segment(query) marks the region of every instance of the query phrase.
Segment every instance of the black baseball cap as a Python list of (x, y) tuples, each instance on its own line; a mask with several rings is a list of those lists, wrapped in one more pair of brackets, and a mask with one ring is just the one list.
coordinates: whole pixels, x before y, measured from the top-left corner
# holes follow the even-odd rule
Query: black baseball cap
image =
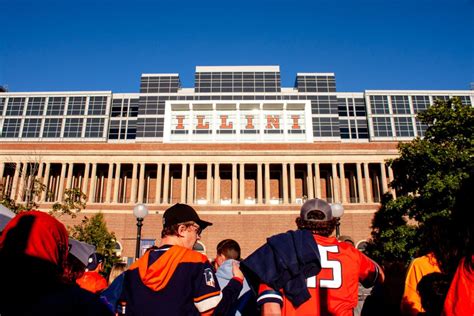
[[(317, 222), (324, 221), (329, 221), (333, 219), (332, 210), (331, 206), (325, 201), (321, 199), (311, 199), (305, 202), (302, 206), (300, 212), (300, 216), (303, 220), (308, 221), (313, 221)], [(315, 219), (313, 218), (309, 219), (308, 214), (312, 211), (320, 211), (325, 215), (324, 219)]]
[(190, 206), (186, 204), (177, 203), (166, 210), (163, 215), (163, 227), (169, 227), (173, 225), (192, 221), (199, 225), (201, 229), (205, 229), (207, 227), (212, 225), (212, 223), (205, 221), (201, 220), (195, 210)]
[(87, 271), (92, 271), (96, 269), (99, 264), (104, 262), (104, 256), (98, 253), (93, 253), (93, 254), (89, 256), (87, 268)]

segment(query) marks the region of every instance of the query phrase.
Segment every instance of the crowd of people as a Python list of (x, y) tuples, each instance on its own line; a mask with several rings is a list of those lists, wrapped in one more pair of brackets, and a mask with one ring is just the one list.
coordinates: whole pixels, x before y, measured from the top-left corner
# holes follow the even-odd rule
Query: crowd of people
[[(462, 232), (467, 243), (455, 249), (444, 249), (447, 231), (440, 220), (435, 218), (424, 235), (426, 239), (426, 253), (412, 261), (406, 274), (405, 287), (396, 312), (391, 306), (384, 303), (390, 290), (391, 268), (378, 264), (356, 248), (349, 237), (337, 239), (333, 236), (337, 222), (329, 203), (320, 199), (310, 199), (303, 204), (296, 220), (296, 229), (269, 237), (266, 242), (243, 260), (238, 242), (232, 239), (224, 239), (216, 246), (217, 256), (211, 261), (203, 254), (192, 250), (202, 233), (211, 223), (201, 219), (191, 205), (175, 204), (164, 212), (160, 244), (149, 249), (129, 267), (124, 263), (115, 264), (106, 280), (103, 275), (105, 257), (95, 251), (95, 247), (69, 238), (63, 224), (45, 212), (33, 211), (20, 213), (9, 222), (0, 236), (0, 315), (250, 315), (384, 315), (389, 314), (412, 315), (474, 315), (474, 286), (471, 228)], [(369, 296), (363, 294), (363, 288), (371, 288)], [(447, 252), (457, 254), (448, 257)]]

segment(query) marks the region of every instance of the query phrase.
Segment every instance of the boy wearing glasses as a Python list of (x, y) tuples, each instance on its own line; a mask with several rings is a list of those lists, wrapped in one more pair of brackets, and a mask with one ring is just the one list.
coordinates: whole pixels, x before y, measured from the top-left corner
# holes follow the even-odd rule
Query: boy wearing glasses
[(163, 216), (163, 229), (161, 233), (162, 240), (160, 246), (149, 251), (141, 258), (135, 262), (125, 274), (121, 300), (126, 303), (126, 315), (202, 315), (225, 314), (237, 297), (242, 288), (243, 276), (238, 267), (234, 267), (234, 277), (226, 288), (221, 291), (211, 265), (206, 256), (192, 250), (195, 243), (199, 240), (201, 231), (213, 223), (201, 220), (193, 208), (185, 204), (178, 203), (166, 210)]

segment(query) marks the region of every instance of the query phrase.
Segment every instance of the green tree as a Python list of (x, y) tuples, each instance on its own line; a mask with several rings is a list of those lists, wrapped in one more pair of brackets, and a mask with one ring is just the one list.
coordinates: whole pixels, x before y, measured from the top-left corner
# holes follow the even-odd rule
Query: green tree
[(90, 218), (85, 216), (81, 223), (70, 228), (69, 229), (70, 236), (78, 240), (94, 245), (96, 248), (96, 252), (100, 253), (106, 258), (105, 267), (105, 275), (109, 272), (112, 266), (121, 260), (115, 254), (116, 237), (114, 233), (108, 231), (103, 214), (99, 212), (91, 217)]
[(55, 215), (69, 215), (74, 219), (80, 211), (86, 208), (86, 202), (87, 196), (78, 188), (73, 188), (71, 189), (65, 189), (64, 194), (63, 201), (54, 203), (50, 212), (50, 214)]
[(369, 254), (377, 260), (400, 261), (408, 263), (419, 250), (420, 227), (430, 218), (436, 216), (443, 216), (447, 222), (451, 221), (452, 210), (461, 182), (468, 177), (474, 166), (473, 158), (474, 130), (474, 110), (472, 106), (462, 104), (460, 98), (454, 98), (447, 101), (436, 100), (433, 105), (417, 116), (420, 121), (428, 126), (423, 139), (419, 137), (410, 142), (404, 143), (399, 143), (398, 148), (400, 156), (386, 163), (394, 169), (394, 179), (389, 185), (397, 191), (398, 199), (392, 199), (390, 195), (384, 196), (380, 210), (376, 212), (372, 224), (372, 239), (368, 248)]

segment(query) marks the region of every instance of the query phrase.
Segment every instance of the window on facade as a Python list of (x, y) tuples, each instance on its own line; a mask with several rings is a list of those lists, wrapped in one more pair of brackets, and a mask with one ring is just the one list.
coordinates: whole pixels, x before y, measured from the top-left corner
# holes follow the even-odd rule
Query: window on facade
[(86, 120), (86, 124), (85, 137), (88, 138), (98, 138), (103, 136), (104, 123), (104, 119), (102, 118), (89, 118)]
[(45, 102), (45, 98), (35, 97), (31, 97), (33, 98), (29, 98), (26, 110), (26, 115), (29, 116), (38, 116), (43, 114), (43, 111)]
[(21, 124), (21, 119), (17, 118), (19, 119), (5, 119), (4, 122), (2, 132), (0, 136), (0, 137), (5, 138), (15, 138), (19, 137), (20, 128)]
[(415, 114), (424, 111), (428, 108), (430, 104), (430, 100), (429, 96), (412, 96), (412, 101), (414, 109)]
[(45, 121), (43, 129), (43, 138), (59, 138), (61, 134), (62, 123), (63, 119), (57, 118), (46, 118)]
[(65, 123), (64, 132), (64, 137), (67, 138), (80, 138), (81, 136), (83, 123), (83, 119), (81, 118), (67, 118)]
[(373, 120), (374, 136), (379, 137), (392, 137), (393, 135), (391, 125), (390, 117), (374, 117)]
[(107, 97), (105, 96), (92, 96), (94, 97), (90, 97), (88, 109), (88, 114), (91, 115), (105, 115), (106, 111), (107, 101)]
[(392, 108), (394, 114), (410, 114), (410, 108), (408, 96), (391, 96)]
[(48, 103), (46, 113), (46, 115), (51, 116), (57, 116), (62, 115), (64, 114), (64, 110), (66, 98), (64, 97), (50, 97)]
[(39, 136), (41, 125), (41, 119), (37, 118), (26, 118), (24, 122), (22, 134), (23, 139), (24, 138), (35, 138)]
[(70, 97), (67, 112), (68, 115), (84, 115), (85, 111), (86, 101), (86, 97)]
[(389, 114), (389, 108), (387, 96), (370, 96), (371, 110), (373, 115), (374, 114)]
[(411, 117), (395, 117), (394, 119), (396, 135), (399, 137), (412, 137), (414, 136), (414, 132)]
[(23, 110), (25, 101), (25, 98), (9, 98), (6, 111), (6, 116), (20, 116), (23, 114)]

